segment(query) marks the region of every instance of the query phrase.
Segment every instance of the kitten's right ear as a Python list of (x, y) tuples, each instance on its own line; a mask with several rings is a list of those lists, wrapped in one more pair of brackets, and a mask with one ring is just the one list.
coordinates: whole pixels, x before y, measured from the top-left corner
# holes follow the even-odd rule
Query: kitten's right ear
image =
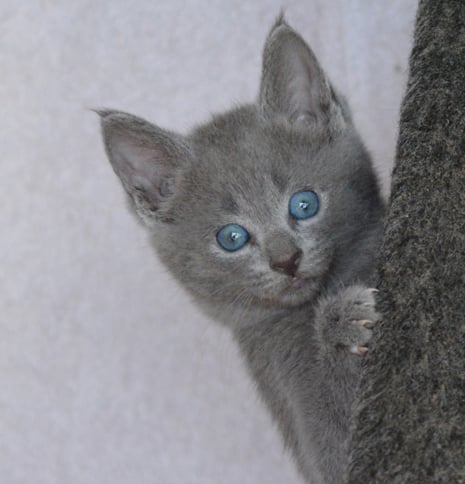
[(171, 218), (168, 213), (170, 199), (174, 195), (180, 170), (190, 157), (187, 145), (181, 137), (163, 130), (140, 118), (123, 112), (108, 110), (96, 110), (101, 118), (102, 134), (107, 154), (114, 170), (120, 179), (133, 204), (135, 210), (145, 224), (151, 226), (155, 220), (167, 221)]

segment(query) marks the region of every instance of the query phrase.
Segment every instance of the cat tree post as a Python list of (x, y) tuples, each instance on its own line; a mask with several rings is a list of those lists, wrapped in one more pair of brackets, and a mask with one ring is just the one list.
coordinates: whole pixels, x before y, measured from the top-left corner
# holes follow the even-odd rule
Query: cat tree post
[(448, 483), (465, 482), (465, 2), (458, 0), (420, 0), (417, 16), (414, 44), (410, 60), (410, 76), (401, 114), (396, 166), (394, 170), (390, 206), (380, 264), (379, 308), (383, 315), (383, 322), (375, 333), (357, 408), (348, 483)]

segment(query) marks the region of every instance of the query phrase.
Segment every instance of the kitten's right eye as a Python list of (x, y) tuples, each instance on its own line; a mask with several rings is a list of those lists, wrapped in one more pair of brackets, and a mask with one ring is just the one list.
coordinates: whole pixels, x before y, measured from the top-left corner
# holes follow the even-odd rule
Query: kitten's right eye
[(216, 237), (218, 243), (225, 251), (233, 252), (238, 250), (245, 246), (249, 239), (249, 234), (247, 230), (243, 227), (237, 224), (228, 224), (220, 229), (217, 234)]

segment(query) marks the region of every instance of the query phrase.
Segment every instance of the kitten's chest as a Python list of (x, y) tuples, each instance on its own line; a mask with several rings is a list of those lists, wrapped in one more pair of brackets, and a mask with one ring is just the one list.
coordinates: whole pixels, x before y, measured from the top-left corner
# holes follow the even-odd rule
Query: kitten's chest
[(244, 356), (255, 378), (265, 378), (271, 382), (274, 381), (278, 383), (289, 382), (296, 378), (311, 378), (308, 369), (317, 358), (317, 350), (315, 338), (314, 319), (314, 307), (310, 305), (294, 309), (284, 314), (280, 314), (234, 332)]

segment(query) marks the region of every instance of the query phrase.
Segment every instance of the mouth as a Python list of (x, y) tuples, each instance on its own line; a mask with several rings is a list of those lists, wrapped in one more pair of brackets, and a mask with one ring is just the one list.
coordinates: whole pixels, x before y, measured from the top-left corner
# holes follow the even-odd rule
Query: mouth
[(274, 299), (278, 305), (287, 307), (300, 305), (313, 299), (318, 289), (318, 284), (314, 278), (298, 276), (296, 277), (290, 277), (283, 286), (277, 293)]
[(314, 300), (320, 292), (325, 283), (331, 262), (331, 257), (320, 255), (320, 258), (314, 257), (312, 263), (311, 272), (307, 271), (299, 271), (293, 276), (288, 277), (282, 283), (276, 294), (276, 300), (286, 306), (297, 306)]
[(284, 276), (282, 273), (280, 277), (275, 273), (273, 284), (269, 286), (261, 292), (259, 298), (264, 305), (279, 308), (290, 308), (300, 306), (304, 304), (312, 302), (320, 293), (325, 284), (331, 259), (328, 257), (322, 257), (318, 258), (314, 257), (311, 268), (302, 268), (294, 275)]

